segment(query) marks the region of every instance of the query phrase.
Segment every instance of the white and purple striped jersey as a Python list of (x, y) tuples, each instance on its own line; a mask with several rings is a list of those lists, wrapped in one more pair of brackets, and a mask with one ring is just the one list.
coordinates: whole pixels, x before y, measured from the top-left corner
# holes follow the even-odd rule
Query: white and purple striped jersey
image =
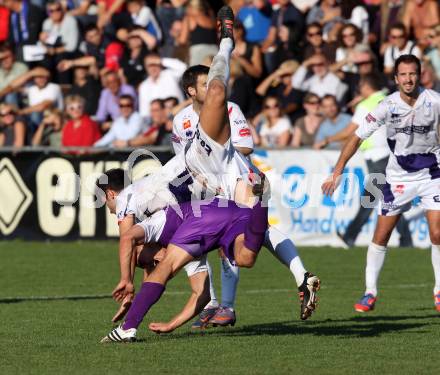
[(356, 135), (362, 139), (366, 139), (379, 129), (385, 126), (387, 141), (391, 151), (386, 171), (386, 179), (388, 183), (411, 182), (424, 182), (435, 179), (440, 178), (440, 153), (439, 136), (440, 114), (440, 94), (430, 89), (420, 89), (420, 93), (416, 102), (412, 107), (402, 100), (398, 91), (386, 97), (376, 108), (366, 115), (356, 131)]

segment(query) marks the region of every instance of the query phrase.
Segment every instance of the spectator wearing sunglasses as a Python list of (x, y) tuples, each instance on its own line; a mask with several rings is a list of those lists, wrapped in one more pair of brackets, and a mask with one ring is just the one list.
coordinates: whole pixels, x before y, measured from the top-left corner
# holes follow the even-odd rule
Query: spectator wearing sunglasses
[[(50, 0), (46, 6), (48, 17), (43, 24), (42, 31), (38, 39), (47, 47), (47, 51), (45, 61), (45, 65), (50, 69), (54, 71), (56, 66), (62, 59), (74, 57), (74, 53), (78, 47), (79, 37), (79, 30), (77, 22), (73, 16), (66, 14), (60, 0)], [(67, 84), (71, 83), (71, 77), (70, 72), (62, 72), (58, 71), (55, 77), (56, 81), (63, 84)]]
[(134, 108), (134, 98), (129, 95), (122, 95), (119, 99), (119, 106), (121, 115), (114, 121), (109, 131), (99, 140), (93, 145), (96, 147), (125, 147), (129, 146), (129, 141), (138, 135), (143, 129), (143, 121), (140, 115)]
[(404, 24), (400, 23), (395, 23), (391, 28), (389, 34), (389, 45), (385, 51), (384, 58), (384, 72), (389, 75), (391, 75), (394, 69), (394, 64), (398, 57), (405, 54), (410, 54), (414, 55), (419, 58), (421, 58), (421, 52), (418, 46), (412, 41), (408, 39), (408, 35)]
[(331, 94), (335, 96), (340, 104), (344, 100), (348, 89), (347, 85), (340, 80), (334, 73), (330, 72), (326, 57), (322, 54), (316, 54), (303, 62), (301, 66), (296, 71), (292, 78), (292, 86), (304, 91), (313, 93), (321, 97), (327, 94)]
[(134, 88), (130, 85), (122, 84), (121, 80), (117, 72), (113, 71), (108, 71), (103, 78), (105, 89), (101, 91), (98, 107), (95, 117), (96, 121), (100, 122), (103, 130), (107, 130), (111, 127), (111, 122), (117, 119), (120, 115), (119, 98), (123, 95), (129, 95), (135, 99), (135, 108), (137, 107), (136, 92)]
[(26, 135), (26, 125), (22, 118), (18, 117), (17, 113), (18, 111), (17, 107), (11, 104), (4, 104), (0, 104), (0, 147), (5, 146), (21, 147), (25, 145)]
[(305, 146), (311, 147), (315, 142), (315, 137), (318, 130), (322, 121), (322, 117), (320, 113), (320, 100), (319, 96), (313, 93), (307, 93), (304, 99), (304, 104), (303, 104), (306, 114), (306, 115), (300, 118), (295, 122), (294, 127), (294, 132), (291, 144), (292, 147), (297, 148)]
[(335, 62), (337, 44), (336, 42), (330, 43), (328, 41), (324, 41), (323, 37), (323, 33), (322, 26), (318, 22), (314, 22), (307, 25), (306, 32), (306, 44), (304, 54), (304, 59), (307, 59), (316, 54), (323, 54), (329, 62)]
[(290, 139), (292, 127), (290, 120), (282, 113), (280, 102), (278, 98), (273, 96), (267, 96), (263, 102), (263, 111), (262, 115), (263, 120), (258, 133), (258, 138), (255, 143), (265, 147), (278, 148), (287, 146)]
[(330, 69), (334, 72), (342, 71), (344, 73), (358, 73), (358, 67), (356, 64), (357, 55), (368, 48), (362, 44), (362, 31), (353, 24), (346, 24), (341, 29), (338, 36), (339, 42), (339, 46), (336, 51), (336, 59), (335, 63), (331, 65)]
[(84, 111), (85, 100), (80, 96), (74, 95), (66, 97), (66, 112), (70, 120), (65, 125), (62, 132), (62, 146), (79, 147), (91, 147), (101, 136), (98, 124), (89, 117)]

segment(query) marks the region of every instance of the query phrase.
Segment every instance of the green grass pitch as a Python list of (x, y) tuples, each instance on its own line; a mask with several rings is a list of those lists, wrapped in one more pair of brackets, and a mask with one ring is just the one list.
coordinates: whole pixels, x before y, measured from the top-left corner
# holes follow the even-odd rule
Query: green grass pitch
[[(140, 342), (132, 344), (99, 344), (99, 340), (112, 328), (110, 321), (117, 304), (107, 297), (118, 281), (117, 244), (113, 242), (38, 243), (15, 241), (0, 243), (0, 374), (280, 374), (437, 374), (440, 331), (440, 316), (433, 308), (432, 289), (433, 277), (429, 250), (399, 249), (390, 251), (382, 274), (380, 296), (375, 311), (367, 315), (355, 313), (352, 307), (363, 291), (365, 249), (346, 251), (328, 248), (300, 249), (303, 260), (309, 270), (318, 274), (322, 281), (319, 308), (311, 319), (305, 322), (299, 320), (299, 303), (291, 274), (263, 249), (254, 269), (242, 270), (237, 299), (237, 323), (235, 327), (194, 332), (187, 325), (168, 335), (157, 335), (148, 331), (146, 322), (166, 321), (182, 307), (188, 295), (186, 276), (182, 273), (168, 285), (167, 292), (146, 318), (139, 331)], [(210, 257), (215, 272), (215, 284), (219, 285), (219, 260), (213, 252)], [(42, 296), (58, 298), (43, 300), (25, 298)], [(75, 299), (68, 296), (97, 296), (89, 299)]]

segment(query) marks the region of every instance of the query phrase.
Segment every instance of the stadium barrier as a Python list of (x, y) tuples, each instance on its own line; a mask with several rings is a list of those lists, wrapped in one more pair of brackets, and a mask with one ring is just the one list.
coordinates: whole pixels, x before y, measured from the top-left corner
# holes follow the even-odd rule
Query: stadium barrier
[[(106, 208), (95, 208), (96, 199), (94, 186), (97, 176), (108, 169), (118, 167), (130, 168), (134, 180), (150, 173), (173, 156), (171, 149), (164, 147), (152, 147), (147, 150), (115, 149), (84, 150), (72, 148), (60, 150), (46, 148), (0, 149), (0, 231), (3, 239), (19, 238), (33, 240), (59, 239), (63, 240), (84, 239), (100, 239), (117, 236), (118, 230), (115, 216), (110, 214)], [(267, 150), (259, 149), (253, 155), (253, 161), (269, 178), (273, 190), (269, 214), (270, 223), (289, 235), (297, 244), (315, 246), (327, 245), (340, 246), (342, 241), (336, 236), (336, 232), (343, 232), (358, 210), (367, 172), (362, 155), (358, 154), (351, 160), (344, 172), (344, 179), (332, 198), (322, 196), (320, 188), (322, 181), (330, 174), (339, 154), (339, 151), (291, 150)], [(420, 210), (415, 207), (409, 212), (410, 226), (415, 246), (429, 247), (428, 225)], [(358, 237), (357, 245), (366, 245), (371, 240), (377, 216), (374, 212)], [(398, 238), (394, 232), (389, 245), (398, 245)]]

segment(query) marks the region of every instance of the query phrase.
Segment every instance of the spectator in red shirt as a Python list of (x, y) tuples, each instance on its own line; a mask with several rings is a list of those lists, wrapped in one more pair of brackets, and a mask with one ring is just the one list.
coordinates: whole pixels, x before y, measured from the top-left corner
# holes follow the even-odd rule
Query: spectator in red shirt
[(83, 98), (77, 95), (67, 96), (65, 101), (67, 114), (71, 119), (64, 125), (62, 136), (62, 146), (79, 147), (77, 146), (90, 147), (101, 137), (98, 124), (91, 119), (84, 111), (84, 106), (85, 102)]

